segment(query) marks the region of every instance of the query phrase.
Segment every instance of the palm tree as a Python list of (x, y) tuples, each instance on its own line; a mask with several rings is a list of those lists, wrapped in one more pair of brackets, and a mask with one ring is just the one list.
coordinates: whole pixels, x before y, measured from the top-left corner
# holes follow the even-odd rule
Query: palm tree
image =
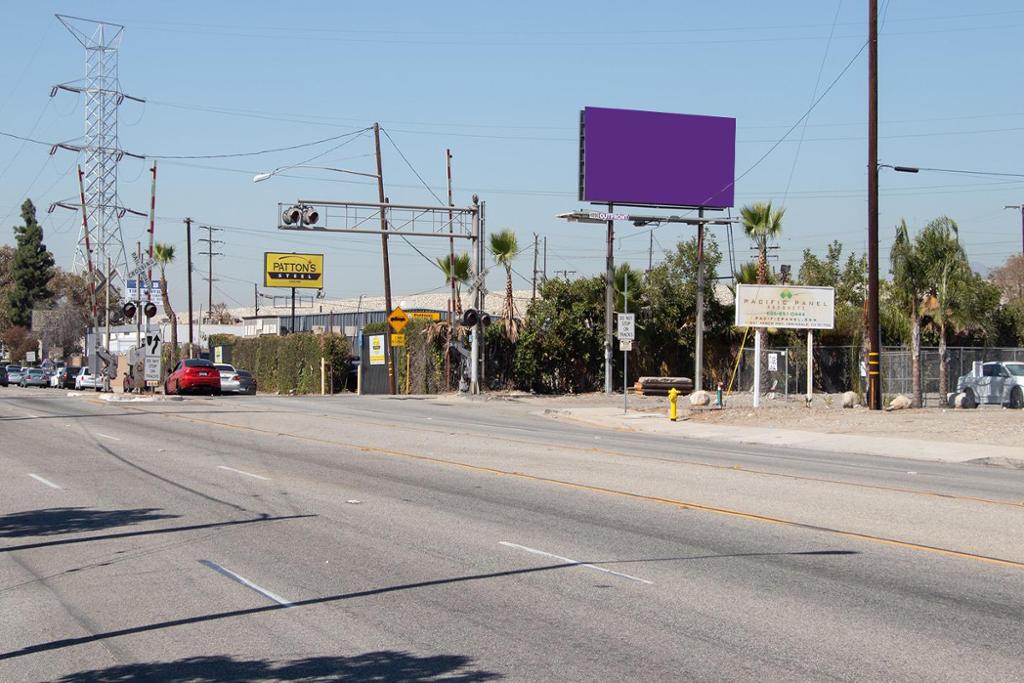
[[(741, 208), (741, 219), (746, 235), (754, 241), (758, 249), (757, 274), (757, 284), (761, 285), (768, 284), (769, 278), (767, 259), (767, 252), (768, 242), (777, 238), (781, 232), (782, 227), (781, 222), (786, 209), (773, 209), (771, 201), (755, 203)], [(761, 351), (762, 358), (760, 363), (764, 380), (767, 376), (767, 365), (766, 332), (765, 328), (757, 328), (755, 332)]]
[(455, 316), (461, 316), (462, 312), (461, 293), (461, 284), (471, 279), (471, 261), (470, 256), (466, 251), (454, 257), (454, 269), (450, 257), (438, 257), (437, 262), (444, 275), (446, 283), (454, 283), (455, 295), (453, 303)]
[(154, 246), (153, 257), (159, 266), (160, 272), (160, 287), (164, 310), (170, 324), (170, 341), (171, 345), (170, 360), (172, 366), (177, 364), (178, 358), (177, 333), (177, 318), (170, 304), (165, 267), (175, 259), (175, 248), (172, 244), (156, 243)]
[(890, 252), (890, 269), (893, 276), (891, 293), (895, 304), (906, 313), (909, 313), (911, 345), (912, 405), (920, 408), (922, 401), (921, 368), (920, 364), (921, 344), (921, 310), (930, 288), (928, 259), (922, 251), (920, 234), (916, 240), (911, 240), (906, 220), (902, 219), (896, 229), (896, 236)]
[(741, 218), (746, 235), (754, 241), (758, 249), (758, 284), (767, 284), (769, 279), (767, 260), (767, 248), (769, 240), (776, 239), (781, 232), (782, 227), (781, 222), (786, 209), (773, 209), (771, 202), (765, 203), (761, 202), (741, 208)]
[(512, 275), (512, 261), (519, 251), (516, 236), (513, 230), (507, 229), (491, 234), (490, 241), (490, 250), (496, 261), (505, 268), (507, 277), (506, 281), (505, 300), (502, 315), (502, 325), (508, 339), (514, 342), (518, 337), (518, 326), (513, 296)]
[(944, 216), (930, 222), (918, 236), (919, 248), (926, 267), (935, 305), (932, 317), (934, 325), (937, 329), (939, 346), (939, 394), (944, 397), (948, 390), (948, 377), (946, 358), (947, 327), (953, 322), (964, 319), (969, 312), (961, 310), (960, 301), (964, 292), (973, 276), (965, 251), (958, 239), (958, 227), (955, 221)]

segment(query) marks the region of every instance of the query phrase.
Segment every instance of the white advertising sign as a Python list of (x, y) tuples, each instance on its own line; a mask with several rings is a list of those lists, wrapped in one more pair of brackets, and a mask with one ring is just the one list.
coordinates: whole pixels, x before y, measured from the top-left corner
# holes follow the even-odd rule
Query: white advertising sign
[(631, 341), (635, 339), (635, 314), (619, 313), (617, 317), (617, 337), (622, 341)]
[(742, 327), (761, 327), (803, 329), (834, 329), (834, 289), (829, 287), (757, 285), (747, 285), (739, 284), (736, 291), (735, 324)]
[(369, 359), (370, 365), (385, 365), (386, 357), (384, 339), (384, 335), (370, 335), (369, 340)]

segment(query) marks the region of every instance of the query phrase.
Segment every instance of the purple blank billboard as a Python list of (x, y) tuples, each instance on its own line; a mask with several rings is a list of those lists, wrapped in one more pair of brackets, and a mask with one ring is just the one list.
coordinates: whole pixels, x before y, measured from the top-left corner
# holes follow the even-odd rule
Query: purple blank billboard
[(663, 206), (723, 208), (734, 206), (735, 138), (735, 119), (731, 118), (617, 109), (586, 107), (581, 114), (580, 173), (579, 199), (587, 202)]

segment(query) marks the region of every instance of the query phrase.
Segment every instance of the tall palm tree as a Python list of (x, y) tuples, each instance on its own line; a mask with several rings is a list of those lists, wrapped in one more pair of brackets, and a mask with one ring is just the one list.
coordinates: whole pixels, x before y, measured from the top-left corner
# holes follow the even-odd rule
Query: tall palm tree
[(781, 224), (785, 209), (773, 209), (770, 201), (766, 203), (761, 202), (746, 206), (741, 209), (741, 218), (745, 233), (756, 245), (758, 249), (758, 284), (767, 284), (769, 278), (767, 260), (767, 247), (769, 241), (777, 238), (781, 232), (782, 224)]
[(165, 268), (175, 259), (175, 248), (172, 244), (156, 243), (154, 246), (153, 257), (160, 269), (160, 287), (164, 310), (170, 324), (170, 340), (171, 346), (170, 359), (172, 366), (177, 364), (178, 358), (177, 333), (177, 320), (176, 315), (171, 306), (168, 294), (168, 289)]
[(893, 276), (891, 293), (895, 304), (910, 316), (912, 405), (919, 408), (922, 404), (922, 392), (920, 359), (921, 349), (921, 313), (925, 298), (930, 291), (928, 257), (922, 252), (920, 236), (915, 240), (911, 240), (906, 220), (902, 219), (896, 229), (896, 236), (890, 251), (890, 269)]
[[(782, 220), (785, 209), (774, 209), (770, 201), (756, 203), (741, 208), (741, 219), (746, 235), (754, 241), (758, 249), (757, 274), (757, 284), (761, 285), (768, 284), (769, 278), (767, 259), (768, 242), (777, 238), (781, 232), (782, 226)], [(761, 349), (761, 357), (762, 387), (767, 376), (767, 365), (766, 328), (757, 328), (755, 332)]]
[(926, 267), (935, 305), (932, 317), (939, 339), (939, 395), (944, 396), (948, 390), (948, 376), (946, 361), (947, 328), (956, 321), (964, 319), (969, 312), (961, 310), (960, 301), (973, 276), (966, 253), (958, 238), (958, 227), (955, 221), (944, 216), (929, 222), (918, 236), (919, 248)]
[(491, 234), (490, 241), (490, 250), (496, 262), (504, 267), (506, 272), (506, 281), (505, 300), (502, 315), (502, 325), (508, 339), (514, 342), (518, 337), (518, 326), (513, 296), (512, 275), (512, 261), (519, 251), (516, 236), (513, 230), (507, 229)]
[(461, 285), (471, 279), (471, 261), (470, 256), (466, 251), (455, 256), (454, 267), (450, 258), (446, 256), (437, 258), (437, 262), (444, 275), (446, 283), (454, 283), (455, 292), (454, 307), (454, 316), (461, 316), (462, 312), (461, 293)]

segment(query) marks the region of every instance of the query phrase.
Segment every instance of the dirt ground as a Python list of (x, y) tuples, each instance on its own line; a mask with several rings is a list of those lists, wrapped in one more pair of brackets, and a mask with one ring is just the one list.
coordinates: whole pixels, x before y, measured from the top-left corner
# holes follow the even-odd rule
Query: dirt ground
[[(806, 407), (802, 396), (788, 399), (762, 400), (761, 407), (753, 409), (750, 393), (733, 395), (726, 398), (726, 409), (690, 409), (688, 397), (679, 397), (680, 414), (685, 419), (713, 424), (766, 427), (841, 434), (854, 434), (951, 442), (976, 443), (1006, 446), (1019, 446), (1024, 458), (1024, 411), (985, 406), (972, 410), (957, 410), (938, 408), (875, 412), (864, 408), (842, 409), (840, 395), (816, 394), (810, 408)], [(623, 405), (622, 394), (607, 396), (598, 393), (553, 397), (521, 395), (507, 397), (555, 409)], [(641, 397), (630, 394), (629, 411), (668, 413), (668, 400), (660, 397)]]

